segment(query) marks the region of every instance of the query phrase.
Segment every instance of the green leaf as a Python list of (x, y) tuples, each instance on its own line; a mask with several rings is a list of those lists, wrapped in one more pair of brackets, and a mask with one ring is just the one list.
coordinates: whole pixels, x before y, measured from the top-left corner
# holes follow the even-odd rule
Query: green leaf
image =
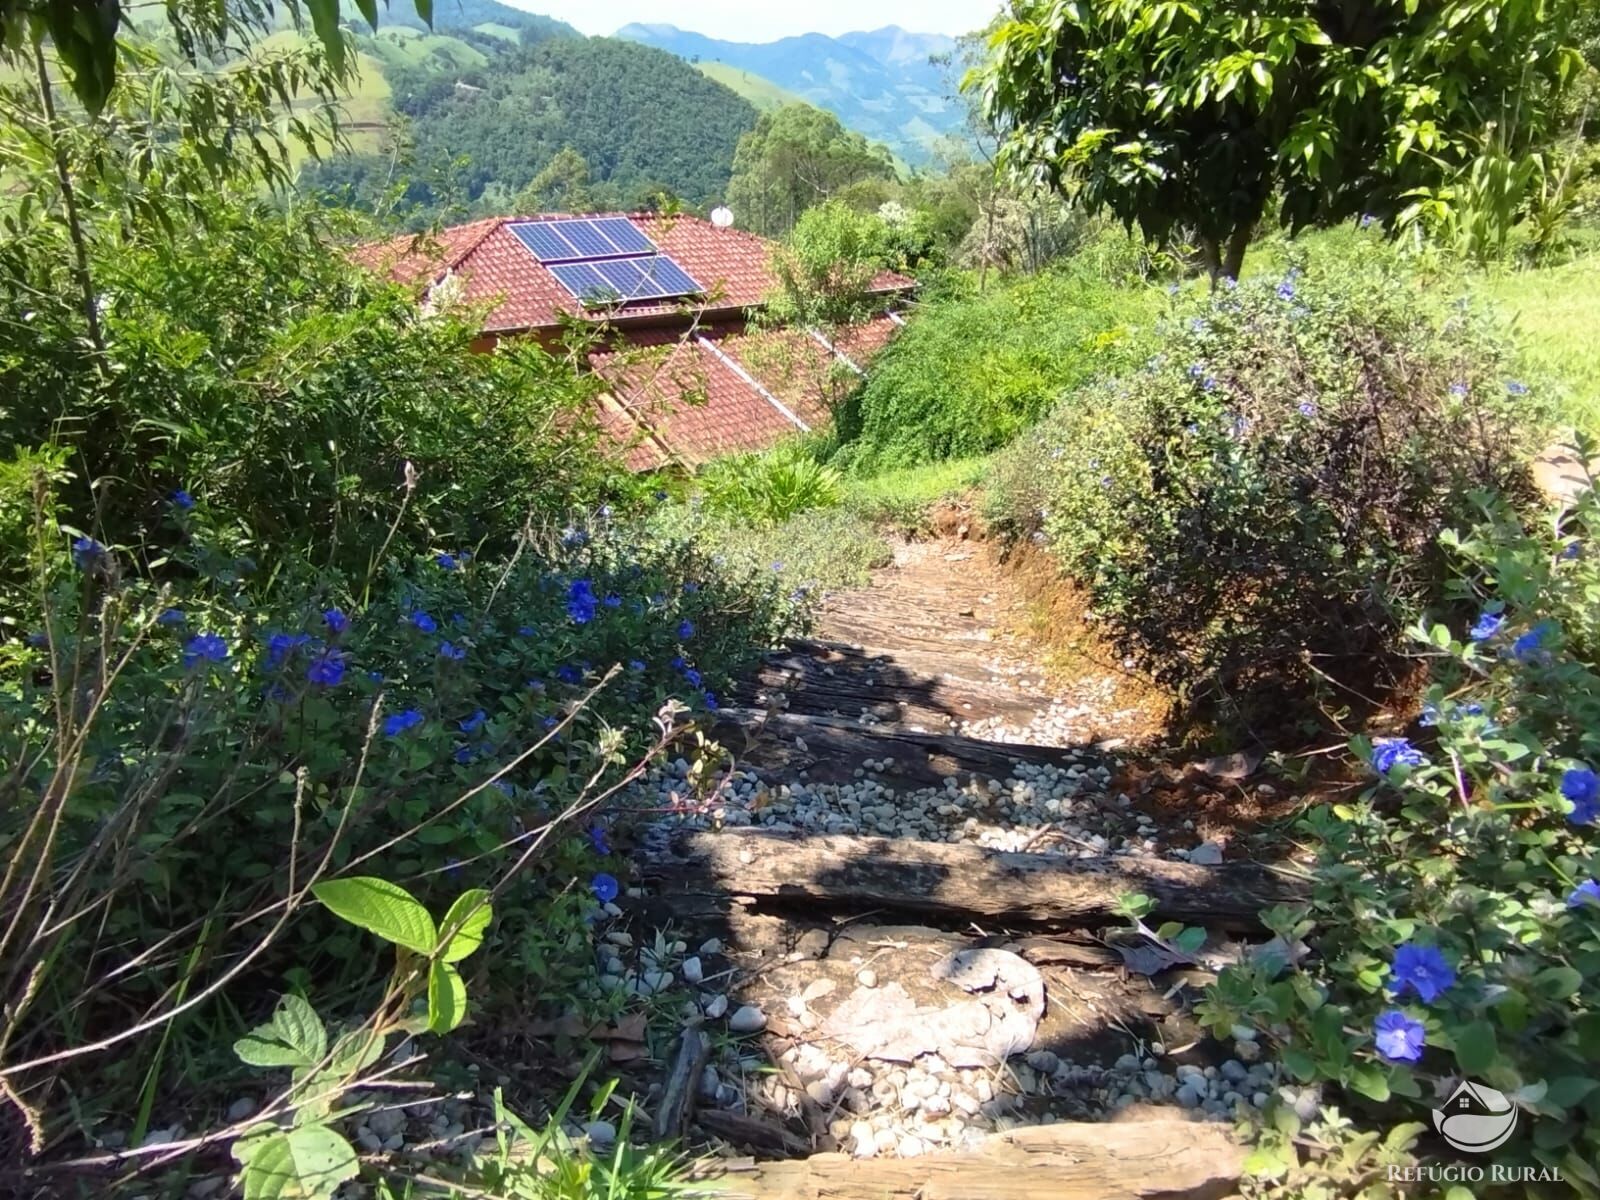
[(291, 1197), (319, 1200), (331, 1196), (340, 1185), (356, 1176), (359, 1166), (355, 1151), (345, 1139), (325, 1126), (313, 1125), (236, 1143), (233, 1154), (241, 1161), (240, 1182), (245, 1200), (287, 1200)]
[(1600, 1085), (1600, 1081), (1576, 1076), (1564, 1076), (1551, 1081), (1545, 1096), (1546, 1102), (1562, 1108), (1570, 1108), (1578, 1104), (1593, 1090)]
[(372, 1030), (362, 1028), (351, 1031), (336, 1042), (329, 1066), (326, 1073), (337, 1078), (352, 1076), (366, 1069), (381, 1056), (386, 1039)]
[(1551, 1000), (1563, 1000), (1575, 994), (1583, 985), (1583, 977), (1580, 972), (1569, 966), (1555, 966), (1539, 972), (1532, 980), (1532, 986), (1539, 995)]
[(1384, 1102), (1390, 1097), (1390, 1090), (1387, 1076), (1381, 1068), (1372, 1065), (1357, 1066), (1351, 1073), (1349, 1084), (1352, 1090), (1377, 1102)]
[(1469, 1076), (1481, 1076), (1494, 1062), (1498, 1053), (1496, 1037), (1493, 1026), (1485, 1021), (1478, 1021), (1454, 1031), (1455, 1057), (1462, 1071)]
[(437, 932), (428, 911), (404, 889), (385, 880), (373, 877), (353, 877), (325, 881), (314, 886), (312, 890), (318, 900), (338, 916), (391, 942), (424, 955), (433, 953), (437, 940)]
[(441, 931), (450, 939), (443, 949), (442, 958), (444, 962), (454, 963), (467, 957), (478, 949), (492, 917), (492, 908), (489, 902), (489, 892), (484, 889), (471, 889), (457, 898), (441, 921)]
[(248, 1065), (263, 1067), (306, 1067), (320, 1061), (326, 1052), (326, 1031), (312, 1006), (300, 996), (285, 993), (280, 999), (271, 1021), (258, 1027), (236, 1041), (233, 1048), (237, 1056)]
[(442, 961), (435, 960), (430, 967), (428, 997), (428, 1027), (430, 1031), (439, 1034), (447, 1033), (459, 1026), (466, 1014), (466, 995), (464, 982), (455, 968)]

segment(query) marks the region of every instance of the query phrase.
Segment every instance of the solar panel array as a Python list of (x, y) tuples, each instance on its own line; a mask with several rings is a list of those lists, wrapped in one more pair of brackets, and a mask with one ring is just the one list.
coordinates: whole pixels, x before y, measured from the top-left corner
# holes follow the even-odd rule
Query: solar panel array
[(660, 253), (656, 245), (625, 218), (615, 217), (517, 223), (509, 226), (512, 233), (577, 298), (589, 306), (678, 297), (702, 292), (701, 286), (674, 259)]

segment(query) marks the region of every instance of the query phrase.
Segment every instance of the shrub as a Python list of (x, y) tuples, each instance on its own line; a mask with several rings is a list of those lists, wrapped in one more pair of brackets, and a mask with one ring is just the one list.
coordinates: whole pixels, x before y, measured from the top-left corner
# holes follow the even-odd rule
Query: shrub
[(1142, 359), (1143, 322), (1154, 303), (1142, 286), (1122, 288), (1087, 275), (1065, 270), (1002, 283), (985, 293), (952, 298), (924, 306), (875, 362), (867, 384), (838, 412), (839, 463), (859, 473), (985, 453), (1005, 444), (1045, 413), (1064, 391)]
[(802, 511), (838, 505), (842, 496), (840, 473), (818, 462), (799, 448), (791, 447), (760, 454), (743, 455), (721, 460), (709, 466), (701, 477), (706, 505), (712, 512), (764, 524), (784, 521)]
[(712, 554), (722, 569), (739, 573), (765, 571), (785, 586), (797, 603), (823, 588), (862, 586), (868, 582), (871, 570), (893, 560), (891, 548), (866, 519), (848, 509), (832, 508), (801, 512), (780, 523), (762, 526), (705, 512), (704, 504), (664, 504), (649, 523), (658, 535), (691, 542)]
[(1096, 611), (1143, 663), (1195, 705), (1218, 705), (1242, 716), (1241, 699), (1262, 711), (1333, 680), (1341, 706), (1395, 681), (1392, 653), (1406, 612), (1440, 600), (1445, 576), (1437, 535), (1469, 510), (1472, 490), (1493, 487), (1522, 496), (1539, 410), (1507, 369), (1504, 350), (1485, 320), (1463, 307), (1434, 324), (1394, 277), (1313, 280), (1291, 273), (1222, 290), (1204, 301), (1183, 301), (1164, 326), (1164, 346), (1140, 371), (1078, 391), (1000, 463), (990, 502), (994, 518), (1014, 535), (1045, 539), (1067, 574), (1088, 587)]
[[(589, 814), (672, 733), (675, 711), (712, 712), (732, 670), (803, 618), (805, 599), (766, 568), (739, 572), (684, 541), (603, 522), (523, 544), (511, 559), (476, 558), (451, 546), (384, 564), (367, 596), (336, 573), (285, 570), (272, 587), (247, 587), (204, 507), (169, 504), (162, 535), (181, 547), (165, 584), (136, 571), (131, 554), (81, 535), (41, 531), (34, 557), (47, 618), (0, 646), (0, 755), (11, 767), (0, 785), (8, 869), (0, 903), (19, 935), (3, 947), (8, 1063), (17, 1067), (69, 1047), (74, 1059), (16, 1077), (20, 1082), (59, 1072), (83, 1101), (74, 1119), (88, 1123), (131, 1110), (133, 1090), (158, 1084), (164, 1021), (105, 1056), (83, 1048), (89, 1037), (125, 1029), (128, 1013), (167, 1013), (186, 993), (208, 1004), (173, 1028), (201, 1078), (217, 1078), (212, 1035), (234, 1017), (264, 1015), (275, 980), (289, 968), (325, 996), (361, 995), (375, 982), (357, 933), (306, 907), (303, 889), (319, 875), (376, 875), (410, 889), (430, 911), (444, 911), (464, 887), (498, 885), (491, 952), (474, 971), (506, 972), (520, 1005), (567, 1002), (593, 970), (590, 924), (597, 905), (585, 886), (605, 845), (559, 827), (575, 813)], [(65, 1114), (56, 1091), (40, 1111), (51, 1131)], [(540, 872), (514, 869), (543, 847)], [(55, 919), (92, 911), (93, 921)]]
[[(1495, 1170), (1524, 1165), (1560, 1172), (1576, 1195), (1600, 1190), (1600, 1082), (1600, 833), (1600, 635), (1594, 599), (1600, 592), (1600, 499), (1584, 493), (1565, 533), (1527, 530), (1503, 504), (1467, 537), (1446, 536), (1464, 573), (1455, 588), (1474, 601), (1472, 614), (1451, 624), (1422, 622), (1410, 631), (1432, 677), (1416, 740), (1355, 738), (1352, 749), (1375, 780), (1356, 800), (1313, 808), (1302, 824), (1316, 851), (1309, 906), (1266, 914), (1287, 947), (1304, 938), (1312, 952), (1295, 966), (1280, 953), (1223, 972), (1202, 1013), (1218, 1033), (1244, 1023), (1265, 1031), (1294, 1080), (1339, 1088), (1357, 1128), (1303, 1131), (1292, 1112), (1275, 1113), (1253, 1162), (1272, 1178), (1341, 1168), (1338, 1153), (1317, 1154), (1301, 1165), (1300, 1146), (1338, 1152), (1411, 1120), (1401, 1139), (1415, 1138), (1461, 1078), (1502, 1091), (1524, 1115), (1513, 1138), (1495, 1151)], [(1360, 1177), (1364, 1165), (1354, 1153), (1348, 1178)]]
[[(396, 500), (407, 494), (409, 508), (394, 545), (417, 550), (439, 540), (506, 550), (529, 509), (548, 520), (601, 492), (614, 469), (593, 450), (586, 385), (567, 365), (527, 342), (488, 355), (468, 352), (478, 329), (470, 314), (423, 314), (411, 295), (356, 268), (315, 212), (274, 213), (255, 203), (222, 197), (207, 202), (208, 224), (182, 227), (166, 237), (98, 242), (93, 270), (103, 295), (104, 355), (83, 354), (81, 316), (65, 298), (41, 305), (39, 293), (73, 295), (65, 264), (42, 255), (0, 266), (0, 442), (0, 448), (64, 446), (76, 475), (60, 495), (69, 518), (106, 541), (134, 545), (158, 531), (169, 495), (179, 487), (234, 522), (233, 540), (265, 571), (282, 561), (309, 560), (359, 571), (371, 566), (393, 523)], [(409, 461), (417, 484), (408, 494), (400, 488)]]

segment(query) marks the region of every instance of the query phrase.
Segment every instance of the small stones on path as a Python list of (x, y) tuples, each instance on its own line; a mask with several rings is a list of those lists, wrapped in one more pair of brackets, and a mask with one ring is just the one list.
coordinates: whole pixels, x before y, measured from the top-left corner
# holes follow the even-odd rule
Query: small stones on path
[(727, 1020), (730, 1031), (740, 1034), (756, 1033), (764, 1029), (767, 1023), (767, 1017), (759, 1007), (752, 1005), (743, 1005)]

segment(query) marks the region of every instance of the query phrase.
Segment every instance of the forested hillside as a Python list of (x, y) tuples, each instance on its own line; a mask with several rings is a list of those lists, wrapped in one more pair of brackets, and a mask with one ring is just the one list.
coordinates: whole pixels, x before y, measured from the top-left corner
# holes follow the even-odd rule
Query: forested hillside
[[(739, 136), (757, 123), (753, 105), (669, 53), (612, 39), (553, 36), (535, 28), (523, 32), (520, 46), (480, 33), (473, 39), (481, 60), (470, 64), (434, 51), (410, 60), (383, 47), (382, 38), (367, 39), (390, 87), (394, 111), (401, 117), (409, 161), (401, 174), (411, 179), (403, 200), (416, 216), (453, 202), (473, 212), (507, 211), (518, 206), (520, 194), (566, 149), (583, 158), (585, 192), (603, 207), (642, 207), (664, 194), (700, 206), (720, 197), (727, 185)], [(308, 172), (308, 187), (346, 193), (356, 204), (373, 205), (394, 173), (391, 154), (377, 153), (334, 160)]]

